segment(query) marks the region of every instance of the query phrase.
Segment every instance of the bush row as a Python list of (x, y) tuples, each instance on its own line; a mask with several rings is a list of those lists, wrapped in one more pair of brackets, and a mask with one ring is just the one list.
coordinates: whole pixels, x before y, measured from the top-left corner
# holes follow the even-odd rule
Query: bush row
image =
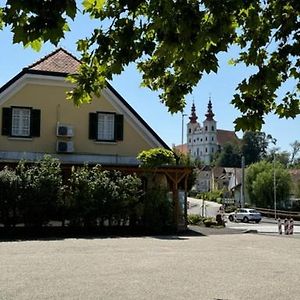
[(5, 167), (0, 173), (0, 223), (7, 227), (15, 227), (18, 223), (28, 227), (40, 227), (50, 225), (67, 226), (91, 228), (98, 228), (110, 226), (144, 226), (158, 231), (172, 225), (172, 205), (167, 196), (167, 191), (155, 189), (146, 192), (142, 190), (142, 181), (135, 175), (125, 175), (117, 171), (107, 171), (98, 166), (91, 168), (87, 166), (77, 167), (72, 167), (71, 173), (67, 178), (63, 178), (59, 161), (51, 156), (46, 156), (40, 161), (31, 165), (21, 161), (14, 170)]

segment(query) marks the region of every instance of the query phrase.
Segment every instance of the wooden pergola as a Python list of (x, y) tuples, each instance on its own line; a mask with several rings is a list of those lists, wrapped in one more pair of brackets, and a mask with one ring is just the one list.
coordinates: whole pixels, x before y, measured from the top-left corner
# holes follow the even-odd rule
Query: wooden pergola
[[(151, 174), (155, 175), (159, 174), (165, 175), (169, 183), (170, 188), (170, 192), (172, 192), (172, 198), (174, 209), (174, 222), (177, 227), (177, 231), (183, 231), (187, 229), (187, 188), (188, 178), (192, 171), (192, 167), (180, 166), (166, 166), (155, 168), (142, 168), (138, 166), (102, 166), (103, 169), (110, 170), (118, 170), (124, 173), (133, 174), (137, 174), (138, 176), (142, 176), (145, 174)], [(183, 194), (183, 199), (179, 199), (179, 194), (180, 190)]]

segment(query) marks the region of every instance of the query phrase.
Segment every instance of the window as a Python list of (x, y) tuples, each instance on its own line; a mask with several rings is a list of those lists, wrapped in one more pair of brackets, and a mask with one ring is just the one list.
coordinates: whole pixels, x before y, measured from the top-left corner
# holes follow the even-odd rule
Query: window
[(114, 119), (115, 115), (113, 114), (98, 113), (98, 117), (97, 139), (100, 140), (105, 140), (109, 141), (114, 140)]
[(108, 112), (98, 112), (96, 113), (90, 113), (89, 118), (89, 138), (100, 141), (104, 141), (113, 142), (119, 140), (123, 140), (123, 115), (119, 115), (114, 113)]
[(208, 129), (207, 125), (206, 127), (205, 125), (205, 131), (209, 130)]
[(191, 133), (191, 128), (189, 128), (189, 133)]
[(207, 153), (207, 148), (205, 148), (205, 152)]
[(11, 107), (9, 108), (3, 108), (2, 113), (2, 135), (6, 135), (14, 137), (36, 137), (40, 136), (40, 110), (30, 108), (26, 107)]
[(214, 137), (212, 137), (212, 141), (214, 141)]
[(212, 125), (211, 130), (214, 131), (214, 126), (213, 127)]
[(22, 137), (30, 136), (30, 109), (26, 108), (13, 108), (12, 111), (12, 120), (11, 135), (14, 136), (24, 136)]
[(214, 152), (214, 148), (212, 146), (211, 150), (213, 154)]
[(207, 137), (205, 137), (205, 141), (207, 141)]

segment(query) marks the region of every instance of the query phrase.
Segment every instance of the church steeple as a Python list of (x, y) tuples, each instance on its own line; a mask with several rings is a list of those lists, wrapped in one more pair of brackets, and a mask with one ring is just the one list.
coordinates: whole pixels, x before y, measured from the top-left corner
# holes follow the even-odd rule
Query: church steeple
[(213, 114), (212, 107), (211, 98), (209, 98), (208, 107), (207, 113), (205, 114), (206, 118), (207, 121), (211, 121), (215, 119), (213, 119), (214, 115), (214, 112)]
[(189, 117), (190, 121), (190, 123), (197, 123), (197, 120), (198, 118), (196, 114), (196, 109), (194, 103), (195, 102), (193, 102), (191, 110), (191, 116)]

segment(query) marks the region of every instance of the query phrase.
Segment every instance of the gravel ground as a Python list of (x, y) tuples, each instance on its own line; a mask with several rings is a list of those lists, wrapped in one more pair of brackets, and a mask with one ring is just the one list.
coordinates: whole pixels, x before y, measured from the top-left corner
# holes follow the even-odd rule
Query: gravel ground
[(0, 299), (157, 299), (201, 299), (206, 300), (226, 299), (230, 300), (237, 299), (276, 299), (295, 300), (300, 298), (300, 240), (292, 237), (267, 236), (254, 234), (218, 234), (206, 236), (177, 236), (132, 238), (77, 239), (6, 242), (0, 242)]

